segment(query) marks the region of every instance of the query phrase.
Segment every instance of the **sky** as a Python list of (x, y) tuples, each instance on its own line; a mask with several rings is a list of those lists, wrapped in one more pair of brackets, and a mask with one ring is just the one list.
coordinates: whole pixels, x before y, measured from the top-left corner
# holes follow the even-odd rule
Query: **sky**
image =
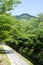
[(43, 0), (20, 0), (22, 3), (18, 5), (15, 9), (11, 11), (12, 15), (19, 15), (25, 13), (27, 13), (31, 15), (36, 15), (42, 13), (43, 13)]

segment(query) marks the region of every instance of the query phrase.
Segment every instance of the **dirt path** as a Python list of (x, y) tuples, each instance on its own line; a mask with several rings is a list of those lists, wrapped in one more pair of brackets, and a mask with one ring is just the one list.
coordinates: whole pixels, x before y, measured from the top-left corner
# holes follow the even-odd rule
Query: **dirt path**
[(28, 64), (21, 58), (15, 53), (14, 52), (9, 46), (5, 45), (3, 45), (3, 47), (6, 52), (9, 59), (11, 63), (11, 65), (30, 65)]

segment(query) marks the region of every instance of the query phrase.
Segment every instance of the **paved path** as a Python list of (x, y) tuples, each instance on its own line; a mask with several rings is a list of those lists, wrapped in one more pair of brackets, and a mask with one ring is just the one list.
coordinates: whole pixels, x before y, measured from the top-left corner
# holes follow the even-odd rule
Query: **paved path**
[(11, 63), (11, 65), (28, 65), (26, 62), (15, 53), (14, 52), (9, 46), (5, 45), (3, 45), (3, 47), (5, 50), (9, 59)]

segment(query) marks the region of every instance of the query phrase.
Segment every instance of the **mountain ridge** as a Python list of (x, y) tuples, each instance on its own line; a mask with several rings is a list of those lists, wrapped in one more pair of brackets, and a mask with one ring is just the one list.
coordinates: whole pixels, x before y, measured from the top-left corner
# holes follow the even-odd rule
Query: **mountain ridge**
[(15, 18), (18, 19), (28, 19), (29, 21), (30, 18), (34, 18), (36, 17), (26, 13), (24, 13), (20, 15), (16, 15)]

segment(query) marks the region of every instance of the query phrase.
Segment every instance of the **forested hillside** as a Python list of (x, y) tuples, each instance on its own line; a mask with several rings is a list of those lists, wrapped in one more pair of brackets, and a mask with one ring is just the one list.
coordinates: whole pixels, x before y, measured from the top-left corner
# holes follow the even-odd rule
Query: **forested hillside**
[[(9, 14), (0, 14), (0, 42), (3, 42), (8, 44), (9, 45), (21, 54), (25, 57), (32, 62), (33, 62), (34, 65), (43, 65), (43, 14), (39, 14), (41, 15), (36, 18), (32, 18), (29, 20), (21, 19), (23, 20), (19, 19), (21, 20), (16, 20), (14, 17)], [(3, 26), (2, 27), (2, 25), (3, 25)]]
[(22, 19), (26, 19), (29, 20), (30, 18), (34, 18), (36, 17), (29, 14), (25, 13), (22, 14), (17, 16), (16, 14), (15, 18), (18, 20)]
[[(0, 14), (0, 43), (4, 42), (5, 43), (7, 44), (17, 51), (22, 55), (32, 62), (34, 65), (43, 65), (43, 14), (41, 14), (36, 18), (32, 18), (28, 20), (22, 19), (23, 20), (19, 19), (21, 20), (16, 20), (14, 17), (9, 14)], [(2, 27), (2, 25), (3, 25), (3, 26)]]
[[(43, 65), (43, 14), (39, 14), (41, 15), (37, 16), (37, 18), (32, 18), (29, 20), (22, 19), (21, 21), (21, 19), (16, 21), (17, 22), (13, 23), (14, 26), (12, 31), (11, 34), (12, 35), (11, 40), (9, 39), (10, 40), (6, 40), (6, 43), (16, 50), (17, 51), (25, 57), (32, 62), (33, 62), (34, 65)], [(15, 19), (14, 20), (15, 22)]]
[(29, 14), (24, 14), (20, 16), (17, 16), (17, 17), (10, 15), (12, 14), (7, 13), (7, 11), (9, 11), (13, 9), (13, 5), (15, 8), (18, 4), (22, 3), (18, 0), (17, 1), (15, 0), (8, 0), (10, 1), (4, 0), (0, 0), (0, 44), (3, 43), (4, 43), (10, 46), (18, 52), (29, 60), (34, 64), (32, 65), (43, 65), (43, 14), (40, 14), (37, 16), (36, 17), (28, 15)]

